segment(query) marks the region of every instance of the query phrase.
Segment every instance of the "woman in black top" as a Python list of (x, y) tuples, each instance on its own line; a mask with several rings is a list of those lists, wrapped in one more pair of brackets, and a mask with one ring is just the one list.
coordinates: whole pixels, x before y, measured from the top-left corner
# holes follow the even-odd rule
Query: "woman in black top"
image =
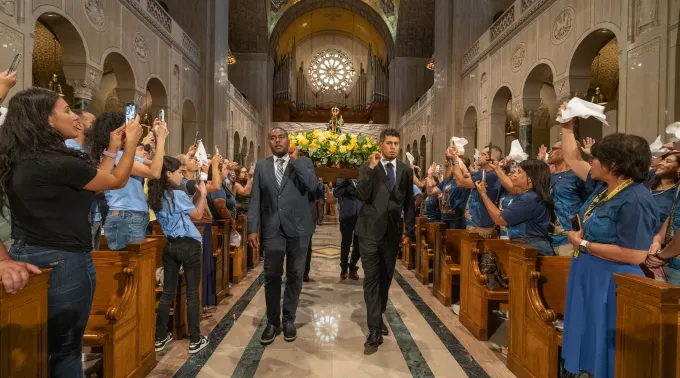
[[(82, 339), (88, 319), (96, 284), (94, 267), (91, 256), (92, 240), (88, 216), (95, 192), (123, 187), (127, 182), (131, 170), (136, 146), (143, 132), (137, 119), (111, 133), (111, 142), (98, 169), (87, 154), (67, 148), (64, 141), (77, 135), (78, 117), (64, 100), (54, 92), (39, 88), (31, 88), (16, 94), (9, 103), (6, 121), (0, 131), (0, 206), (7, 206), (11, 212), (13, 244), (8, 255), (0, 257), (30, 263), (42, 268), (51, 268), (48, 293), (48, 351), (51, 377), (82, 377)], [(114, 158), (122, 144), (123, 135), (126, 135), (123, 157), (112, 173)]]

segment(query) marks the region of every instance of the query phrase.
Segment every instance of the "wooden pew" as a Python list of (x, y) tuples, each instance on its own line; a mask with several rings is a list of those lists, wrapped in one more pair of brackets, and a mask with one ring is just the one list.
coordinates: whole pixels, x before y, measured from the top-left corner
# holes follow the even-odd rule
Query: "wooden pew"
[(229, 237), (231, 230), (231, 221), (219, 221), (219, 226), (213, 226), (212, 234), (213, 240), (213, 257), (215, 266), (216, 302), (218, 304), (229, 295), (229, 290), (230, 281), (229, 277), (230, 261), (230, 256), (228, 255), (229, 247)]
[(647, 377), (680, 377), (680, 335), (678, 331), (680, 316), (680, 288), (667, 283), (631, 274), (615, 274), (614, 278), (617, 286), (617, 307), (615, 377), (620, 378)]
[(453, 286), (453, 276), (460, 276), (461, 268), (461, 254), (462, 242), (465, 236), (478, 238), (478, 234), (472, 234), (465, 230), (451, 229), (446, 229), (444, 224), (441, 224), (437, 241), (440, 245), (435, 247), (433, 285), (433, 295), (444, 305), (449, 307), (452, 303), (452, 299), (454, 291)]
[(238, 232), (241, 236), (241, 244), (237, 247), (233, 247), (229, 242), (229, 254), (231, 259), (230, 264), (230, 268), (232, 272), (230, 276), (232, 283), (237, 284), (241, 282), (245, 277), (247, 273), (247, 255), (248, 248), (247, 215), (243, 214), (238, 217), (237, 221), (233, 224), (232, 228)]
[[(409, 244), (402, 247), (401, 262), (402, 266), (408, 270), (411, 270), (415, 268), (416, 254), (416, 249), (417, 244), (416, 240), (411, 240)], [(405, 222), (403, 224), (402, 228), (405, 235), (406, 229)]]
[(434, 223), (427, 223), (425, 217), (416, 217), (416, 248), (415, 277), (424, 285), (428, 285), (430, 281), (429, 276), (430, 263), (434, 257), (435, 235), (437, 228)]
[(509, 294), (507, 290), (490, 291), (486, 288), (487, 275), (480, 272), (479, 263), (479, 258), (484, 250), (491, 250), (497, 255), (497, 263), (503, 275), (508, 276), (509, 252), (509, 240), (488, 239), (481, 243), (476, 239), (466, 239), (463, 243), (463, 248), (461, 252), (461, 305), (459, 317), (462, 324), (479, 340), (486, 341), (489, 337), (489, 314), (494, 307), (500, 303), (507, 303)]
[(52, 269), (43, 269), (41, 275), (31, 275), (28, 283), (22, 290), (15, 294), (9, 294), (0, 286), (0, 377), (31, 377), (48, 378), (48, 341), (47, 337), (48, 327), (48, 296), (49, 280)]
[(534, 248), (524, 245), (509, 244), (509, 313), (508, 354), (507, 363), (509, 370), (518, 377), (533, 378), (557, 378), (559, 374), (560, 348), (562, 344), (562, 332), (552, 324), (555, 320), (564, 318), (567, 285), (571, 256), (539, 256)]
[(92, 256), (97, 272), (96, 287), (93, 303), (83, 341), (84, 346), (103, 350), (103, 376), (109, 378), (128, 377), (133, 376), (144, 377), (156, 366), (156, 356), (154, 348), (155, 336), (155, 298), (156, 294), (155, 267), (156, 248), (157, 242), (154, 238), (141, 241), (129, 243), (124, 251), (93, 251)]

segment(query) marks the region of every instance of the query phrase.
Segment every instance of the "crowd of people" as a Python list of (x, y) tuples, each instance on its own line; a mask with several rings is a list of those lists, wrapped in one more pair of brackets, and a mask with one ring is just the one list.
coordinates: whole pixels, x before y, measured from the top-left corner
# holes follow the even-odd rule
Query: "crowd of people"
[[(166, 328), (181, 266), (187, 285), (187, 309), (190, 338), (189, 353), (196, 353), (208, 345), (208, 338), (200, 334), (201, 307), (198, 293), (201, 277), (202, 237), (193, 222), (232, 220), (247, 213), (250, 246), (263, 250), (268, 324), (262, 335), (262, 344), (270, 344), (281, 331), (286, 341), (296, 340), (295, 315), (303, 281), (309, 281), (312, 236), (325, 215), (333, 215), (338, 204), (341, 238), (340, 278), (358, 280), (358, 262), (362, 262), (369, 331), (365, 346), (378, 347), (389, 330), (382, 320), (399, 247), (413, 241), (416, 210), (430, 222), (444, 222), (449, 229), (466, 229), (487, 238), (498, 237), (534, 247), (541, 256), (572, 256), (566, 298), (562, 355), (568, 373), (588, 372), (598, 377), (614, 375), (614, 336), (616, 329), (616, 297), (613, 273), (643, 274), (643, 267), (673, 285), (680, 285), (680, 242), (674, 236), (680, 226), (676, 210), (680, 193), (680, 153), (672, 142), (654, 157), (644, 137), (615, 133), (598, 140), (577, 141), (572, 120), (561, 124), (561, 138), (548, 149), (542, 146), (536, 159), (505, 157), (499, 146), (487, 145), (471, 161), (454, 142), (445, 150), (443, 165), (432, 164), (423, 178), (419, 168), (397, 160), (400, 137), (395, 129), (382, 131), (379, 151), (360, 167), (358, 180), (339, 180), (332, 187), (316, 176), (313, 163), (289, 145), (287, 132), (276, 127), (268, 134), (272, 156), (248, 168), (222, 158), (217, 152), (208, 160), (197, 157), (198, 142), (176, 157), (166, 156), (167, 123), (156, 118), (146, 133), (138, 118), (130, 120), (122, 112), (92, 113), (74, 111), (56, 92), (32, 87), (13, 96), (0, 120), (0, 205), (3, 209), (0, 227), (0, 279), (7, 293), (17, 293), (27, 282), (29, 275), (51, 267), (48, 295), (48, 347), (51, 376), (68, 377), (81, 375), (82, 337), (89, 317), (97, 276), (90, 252), (98, 248), (103, 234), (110, 250), (123, 250), (129, 242), (143, 240), (151, 231), (150, 222), (156, 219), (168, 241), (163, 252), (164, 288), (157, 311), (156, 350), (161, 351), (173, 340)], [(16, 74), (0, 73), (0, 99), (4, 98), (16, 79)], [(282, 307), (281, 294), (284, 260), (287, 277)]]
[[(152, 232), (151, 221), (156, 220), (167, 239), (163, 254), (163, 290), (157, 311), (156, 351), (162, 351), (172, 339), (167, 327), (171, 303), (174, 299), (181, 266), (187, 287), (187, 317), (190, 337), (189, 354), (197, 353), (208, 345), (208, 338), (200, 334), (201, 307), (199, 293), (201, 277), (202, 237), (194, 223), (234, 219), (247, 211), (254, 171), (223, 159), (218, 153), (202, 162), (197, 157), (198, 140), (185, 154), (174, 157), (166, 156), (167, 124), (158, 118), (151, 125), (141, 125), (139, 118), (127, 119), (124, 112), (107, 112), (97, 115), (84, 111), (76, 111), (56, 92), (39, 88), (31, 88), (19, 92), (11, 98), (0, 119), (0, 205), (3, 214), (0, 218), (0, 280), (7, 293), (16, 293), (25, 286), (31, 274), (41, 274), (41, 269), (50, 268), (48, 296), (48, 349), (50, 374), (54, 377), (72, 377), (82, 375), (82, 339), (88, 321), (96, 285), (96, 272), (90, 251), (100, 249), (100, 239), (105, 237), (109, 251), (124, 250), (128, 243), (143, 240)], [(16, 73), (0, 72), (0, 100), (5, 97), (16, 81)]]

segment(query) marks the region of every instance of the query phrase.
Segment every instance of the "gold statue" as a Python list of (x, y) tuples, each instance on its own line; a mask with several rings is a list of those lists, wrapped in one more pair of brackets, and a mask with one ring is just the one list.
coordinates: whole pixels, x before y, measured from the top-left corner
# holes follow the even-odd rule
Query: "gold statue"
[(53, 74), (52, 80), (48, 83), (48, 89), (57, 93), (59, 96), (64, 97), (64, 94), (61, 86), (58, 80), (57, 74)]
[(328, 130), (332, 131), (334, 133), (341, 133), (340, 127), (344, 125), (344, 122), (341, 115), (338, 122), (338, 116), (340, 113), (340, 109), (336, 106), (334, 106), (331, 110), (332, 116), (327, 129)]

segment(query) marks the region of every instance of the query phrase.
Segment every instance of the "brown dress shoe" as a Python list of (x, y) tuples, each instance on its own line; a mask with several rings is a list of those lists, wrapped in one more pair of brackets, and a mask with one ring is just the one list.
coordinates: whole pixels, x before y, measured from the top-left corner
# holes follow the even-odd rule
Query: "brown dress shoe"
[(359, 275), (358, 275), (356, 270), (352, 270), (354, 271), (350, 271), (349, 275), (349, 279), (354, 280), (358, 280), (360, 279)]
[(346, 271), (342, 271), (344, 272), (341, 272), (341, 279), (343, 279), (343, 280), (348, 278), (348, 273)]

